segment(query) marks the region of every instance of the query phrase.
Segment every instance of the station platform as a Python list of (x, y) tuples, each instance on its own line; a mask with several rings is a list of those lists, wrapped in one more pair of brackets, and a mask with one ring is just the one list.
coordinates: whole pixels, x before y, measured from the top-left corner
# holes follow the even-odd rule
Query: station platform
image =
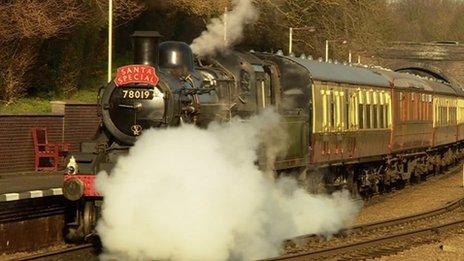
[(28, 172), (14, 173), (0, 174), (0, 202), (42, 197), (51, 196), (62, 195), (63, 171), (57, 172)]

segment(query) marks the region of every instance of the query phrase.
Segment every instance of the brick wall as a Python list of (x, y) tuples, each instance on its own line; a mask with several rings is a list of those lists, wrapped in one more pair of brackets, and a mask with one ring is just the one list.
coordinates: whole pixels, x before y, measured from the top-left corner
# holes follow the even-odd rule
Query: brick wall
[(455, 44), (426, 43), (394, 42), (395, 43), (390, 43), (388, 47), (382, 51), (377, 56), (367, 57), (363, 58), (362, 62), (368, 64), (377, 64), (392, 69), (396, 69), (418, 65), (420, 68), (423, 64), (425, 68), (430, 67), (437, 69), (441, 72), (453, 82), (464, 86), (464, 44)]
[(80, 142), (85, 141), (91, 139), (95, 136), (100, 120), (97, 116), (97, 108), (95, 104), (77, 104), (67, 103), (65, 107), (64, 116), (65, 114), (64, 125), (64, 140), (71, 143), (71, 150), (78, 151)]
[(80, 142), (91, 139), (95, 134), (98, 126), (99, 120), (96, 114), (96, 104), (61, 103), (53, 104), (53, 113), (47, 114), (0, 114), (0, 173), (6, 173), (34, 171), (34, 152), (31, 128), (36, 127), (48, 127), (48, 140), (51, 142), (61, 142), (63, 141), (72, 143), (72, 150), (78, 150)]

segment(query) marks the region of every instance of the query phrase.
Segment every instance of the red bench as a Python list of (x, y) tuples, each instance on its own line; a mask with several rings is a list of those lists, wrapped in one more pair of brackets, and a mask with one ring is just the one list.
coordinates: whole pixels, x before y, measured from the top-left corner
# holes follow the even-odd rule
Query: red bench
[(57, 171), (60, 163), (61, 157), (67, 156), (69, 149), (69, 143), (54, 143), (48, 142), (48, 135), (47, 128), (32, 128), (32, 135), (34, 144), (35, 160), (35, 171), (48, 170), (52, 170)]

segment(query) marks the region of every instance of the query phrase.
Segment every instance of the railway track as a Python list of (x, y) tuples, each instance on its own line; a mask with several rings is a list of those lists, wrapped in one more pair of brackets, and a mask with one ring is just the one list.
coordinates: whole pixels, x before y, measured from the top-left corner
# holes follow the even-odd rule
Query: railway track
[(430, 243), (438, 241), (440, 235), (451, 230), (455, 230), (459, 228), (464, 228), (464, 218), (456, 221), (437, 226), (421, 229), (399, 234), (392, 235), (388, 237), (380, 238), (348, 244), (320, 250), (303, 252), (298, 254), (286, 255), (274, 258), (266, 259), (264, 260), (347, 260), (373, 258), (395, 253), (399, 252), (414, 246)]
[(0, 203), (0, 253), (5, 254), (11, 254), (19, 252), (25, 252), (52, 245), (63, 240), (62, 233), (67, 209), (65, 199), (61, 196), (45, 197), (3, 202)]
[[(83, 260), (79, 257), (72, 258), (69, 256), (73, 255), (77, 255), (82, 252), (92, 253), (94, 249), (93, 244), (87, 243), (88, 244), (74, 245), (67, 245), (55, 250), (42, 253), (38, 253), (19, 258), (13, 259), (16, 261), (42, 260)], [(90, 260), (86, 258), (85, 260)]]
[(348, 259), (361, 259), (371, 257), (377, 257), (388, 254), (402, 251), (413, 246), (437, 241), (441, 233), (459, 228), (464, 227), (464, 198), (450, 203), (446, 206), (422, 213), (370, 224), (355, 226), (344, 230), (336, 234), (329, 238), (312, 234), (298, 237), (284, 242), (284, 255), (279, 257), (272, 258), (264, 260), (304, 260), (335, 259), (339, 260)]
[(61, 196), (54, 196), (50, 197), (47, 197), (32, 199), (14, 201), (8, 202), (4, 202), (0, 203), (0, 223), (16, 222), (21, 221), (43, 217), (64, 214), (66, 210), (66, 204), (65, 199)]

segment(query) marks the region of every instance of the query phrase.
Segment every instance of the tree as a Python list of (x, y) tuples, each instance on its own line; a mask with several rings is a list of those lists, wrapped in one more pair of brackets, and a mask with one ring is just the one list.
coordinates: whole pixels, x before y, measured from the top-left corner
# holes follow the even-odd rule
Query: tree
[[(382, 23), (382, 15), (387, 6), (384, 0), (360, 0), (356, 1), (344, 0), (272, 0), (259, 0), (258, 5), (261, 11), (259, 22), (254, 26), (249, 35), (263, 35), (255, 42), (255, 46), (264, 46), (269, 49), (286, 49), (288, 45), (288, 33), (289, 27), (298, 28), (309, 26), (315, 28), (316, 32), (295, 31), (294, 38), (294, 50), (298, 53), (305, 52), (318, 57), (324, 55), (325, 40), (329, 40), (333, 43), (331, 47), (333, 52), (331, 56), (343, 59), (347, 58), (348, 49), (359, 52), (367, 49), (372, 50), (379, 49), (383, 45), (385, 27), (378, 25)], [(347, 42), (343, 46), (342, 42)]]
[[(7, 104), (11, 103), (24, 94), (31, 78), (27, 76), (27, 72), (31, 71), (38, 62), (36, 59), (40, 48), (45, 41), (56, 38), (70, 36), (78, 27), (87, 26), (97, 31), (104, 27), (106, 23), (108, 0), (102, 0), (18, 0), (12, 1), (0, 0), (0, 52), (3, 58), (0, 62), (0, 98)], [(121, 22), (136, 17), (145, 7), (136, 0), (114, 0), (114, 8), (117, 21)], [(70, 52), (71, 56), (76, 54)]]
[(413, 41), (417, 42), (442, 41), (448, 40), (457, 41), (464, 41), (464, 10), (464, 2), (455, 0), (403, 0), (392, 2), (389, 7), (391, 9), (390, 16), (391, 27), (395, 28), (395, 33), (388, 35), (389, 39), (399, 41)]

